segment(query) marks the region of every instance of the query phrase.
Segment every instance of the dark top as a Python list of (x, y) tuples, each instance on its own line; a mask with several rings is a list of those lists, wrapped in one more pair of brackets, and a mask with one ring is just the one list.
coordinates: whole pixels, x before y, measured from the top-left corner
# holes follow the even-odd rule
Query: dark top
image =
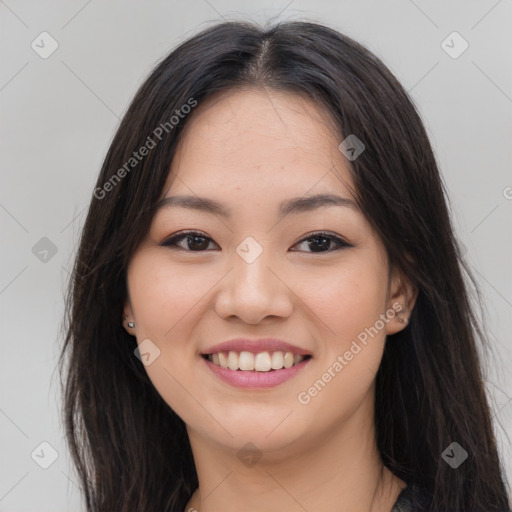
[(402, 491), (398, 497), (391, 511), (392, 512), (424, 512), (428, 511), (428, 505), (429, 501), (424, 491), (415, 486), (411, 487), (407, 486)]
[[(403, 489), (399, 495), (393, 507), (390, 512), (429, 512), (429, 500), (425, 492), (420, 488), (414, 485), (410, 487), (408, 486)], [(189, 510), (195, 510), (191, 506)], [(185, 511), (188, 512), (189, 508)]]

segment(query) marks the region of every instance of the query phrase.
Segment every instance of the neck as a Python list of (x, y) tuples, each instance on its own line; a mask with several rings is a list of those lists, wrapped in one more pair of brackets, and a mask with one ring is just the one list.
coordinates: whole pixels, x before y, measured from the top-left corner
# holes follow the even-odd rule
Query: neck
[(237, 458), (238, 450), (234, 448), (227, 448), (202, 437), (192, 429), (188, 430), (199, 482), (199, 486), (187, 505), (184, 512), (212, 512), (220, 510), (224, 512), (259, 512), (263, 509), (267, 512), (303, 512), (307, 510), (330, 510), (338, 512), (389, 512), (405, 484), (383, 466), (376, 446), (373, 422), (368, 422), (368, 413), (373, 418), (371, 405), (362, 405), (342, 426), (337, 425), (327, 432), (308, 438), (302, 438), (291, 443), (285, 449), (263, 452), (260, 460), (248, 468)]

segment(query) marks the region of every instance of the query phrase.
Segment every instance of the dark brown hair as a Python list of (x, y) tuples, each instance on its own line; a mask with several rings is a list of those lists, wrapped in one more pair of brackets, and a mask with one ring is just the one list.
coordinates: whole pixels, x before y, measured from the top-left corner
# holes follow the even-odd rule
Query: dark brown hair
[[(126, 271), (128, 262), (148, 230), (181, 133), (191, 115), (176, 116), (185, 104), (200, 103), (214, 94), (244, 87), (258, 87), (298, 93), (326, 109), (342, 135), (355, 134), (365, 145), (365, 151), (349, 164), (359, 205), (385, 245), (391, 264), (402, 270), (419, 292), (408, 327), (388, 338), (376, 382), (375, 418), (378, 447), (384, 464), (410, 486), (421, 486), (430, 498), (432, 511), (503, 512), (510, 509), (485, 391), (479, 349), (486, 342), (470, 303), (469, 283), (477, 286), (459, 252), (449, 216), (446, 193), (426, 131), (411, 99), (382, 61), (357, 42), (323, 25), (305, 22), (284, 22), (265, 28), (246, 22), (220, 22), (185, 41), (159, 63), (136, 94), (120, 124), (103, 163), (82, 234), (67, 298), (66, 335), (60, 361), (64, 392), (64, 418), (68, 442), (80, 478), (88, 512), (182, 511), (198, 483), (185, 425), (154, 389), (140, 360), (133, 356), (137, 341), (123, 330), (121, 320), (126, 294)], [(470, 454), (465, 462), (453, 470), (440, 455), (454, 440)], [(156, 143), (144, 158), (132, 163), (133, 153), (148, 143), (148, 136)], [(167, 126), (162, 138), (156, 141), (155, 128)]]

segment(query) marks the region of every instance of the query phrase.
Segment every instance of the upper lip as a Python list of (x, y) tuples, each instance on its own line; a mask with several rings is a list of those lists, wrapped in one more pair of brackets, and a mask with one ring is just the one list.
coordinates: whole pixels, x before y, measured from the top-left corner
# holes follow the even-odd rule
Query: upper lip
[(237, 352), (246, 351), (254, 353), (280, 351), (293, 353), (295, 355), (311, 355), (311, 353), (302, 348), (280, 339), (274, 338), (261, 338), (257, 339), (241, 338), (236, 338), (211, 346), (203, 352), (203, 355), (224, 352), (235, 351)]

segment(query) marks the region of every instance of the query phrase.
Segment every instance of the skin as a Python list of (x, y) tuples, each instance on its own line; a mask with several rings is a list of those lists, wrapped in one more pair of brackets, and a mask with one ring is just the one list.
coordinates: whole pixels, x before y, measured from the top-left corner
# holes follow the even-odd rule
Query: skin
[[(161, 353), (145, 370), (162, 398), (186, 423), (200, 484), (187, 506), (203, 512), (335, 510), (341, 512), (390, 511), (404, 484), (382, 465), (375, 441), (373, 408), (375, 377), (382, 357), (386, 336), (405, 328), (396, 316), (388, 321), (358, 354), (306, 405), (298, 402), (298, 393), (307, 391), (350, 346), (360, 333), (371, 326), (397, 302), (404, 306), (403, 318), (409, 317), (417, 292), (399, 272), (390, 268), (385, 248), (362, 213), (356, 208), (328, 205), (309, 212), (278, 216), (278, 204), (285, 199), (329, 192), (351, 199), (354, 188), (347, 159), (337, 148), (341, 141), (326, 112), (302, 96), (269, 90), (245, 89), (214, 97), (201, 104), (188, 121), (161, 197), (182, 194), (214, 198), (233, 210), (232, 219), (180, 207), (166, 207), (157, 212), (148, 233), (131, 260), (127, 274), (129, 295), (124, 309), (126, 330), (140, 342), (149, 338)], [(213, 345), (235, 337), (279, 337), (307, 350), (314, 356), (305, 369), (290, 380), (270, 389), (243, 390), (222, 382), (207, 367), (200, 355)], [(264, 250), (256, 260), (248, 264), (235, 250), (248, 235), (254, 238)], [(182, 230), (199, 230), (207, 241), (182, 239), (174, 249), (159, 244)], [(337, 249), (336, 241), (325, 247), (310, 235), (323, 229), (353, 245)], [(255, 465), (246, 465), (236, 455), (250, 441), (262, 456)]]

